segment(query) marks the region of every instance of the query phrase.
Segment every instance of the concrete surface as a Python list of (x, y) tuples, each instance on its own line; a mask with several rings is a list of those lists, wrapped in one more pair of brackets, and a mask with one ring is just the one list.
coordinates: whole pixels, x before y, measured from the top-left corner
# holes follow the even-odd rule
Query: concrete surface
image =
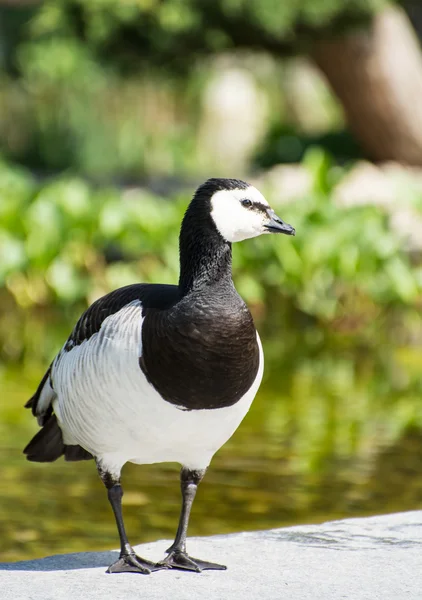
[[(140, 598), (147, 600), (229, 600), (233, 599), (252, 600), (282, 599), (289, 600), (422, 600), (422, 511), (376, 517), (345, 520), (328, 523), (204, 538), (191, 538), (188, 543), (188, 551), (195, 557), (227, 564), (227, 571), (207, 571), (200, 574), (170, 570), (155, 572), (150, 575), (128, 574), (105, 574), (106, 567), (117, 557), (117, 552), (93, 552), (52, 556), (43, 559), (13, 563), (0, 563), (0, 599), (5, 600), (128, 600)], [(168, 545), (167, 540), (137, 546), (138, 555), (159, 561)]]

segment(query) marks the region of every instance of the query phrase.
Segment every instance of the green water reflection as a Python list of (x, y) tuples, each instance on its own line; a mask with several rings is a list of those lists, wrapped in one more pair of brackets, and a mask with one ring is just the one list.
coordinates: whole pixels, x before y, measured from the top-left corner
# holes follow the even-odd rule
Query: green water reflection
[[(420, 351), (409, 348), (391, 348), (380, 358), (365, 354), (361, 349), (306, 351), (300, 349), (282, 361), (275, 360), (276, 346), (268, 334), (266, 343), (269, 357), (266, 380), (249, 414), (230, 442), (217, 454), (201, 487), (193, 511), (190, 534), (201, 535), (266, 528), (343, 517), (422, 508), (422, 460)], [(20, 451), (37, 428), (29, 413), (22, 408), (42, 373), (38, 366), (23, 370), (8, 368), (1, 371), (0, 432), (1, 491), (0, 522), (0, 560), (17, 560), (57, 553), (116, 548), (118, 541), (114, 523), (104, 490), (92, 462), (43, 464), (26, 463)], [(127, 465), (123, 476), (125, 514), (132, 543), (173, 537), (179, 512), (178, 465), (141, 466)]]

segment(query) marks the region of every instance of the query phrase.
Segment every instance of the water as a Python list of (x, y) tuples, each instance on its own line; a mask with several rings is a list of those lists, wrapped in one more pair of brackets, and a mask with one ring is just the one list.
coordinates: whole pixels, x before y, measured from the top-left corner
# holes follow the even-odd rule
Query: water
[[(382, 361), (362, 354), (361, 350), (342, 352), (334, 347), (311, 353), (299, 344), (292, 360), (276, 361), (278, 344), (267, 335), (268, 365), (266, 379), (249, 414), (231, 440), (216, 455), (200, 488), (194, 505), (189, 534), (205, 535), (246, 530), (253, 530), (346, 517), (422, 508), (422, 435), (420, 427), (420, 354), (410, 360), (411, 349), (391, 349)], [(1, 374), (0, 431), (1, 492), (0, 517), (0, 560), (21, 560), (59, 553), (117, 548), (118, 539), (113, 516), (93, 462), (40, 464), (26, 462), (21, 451), (37, 428), (29, 412), (21, 408), (42, 374), (40, 365), (35, 368), (3, 368)], [(174, 537), (180, 504), (177, 465), (127, 466), (123, 474), (125, 519), (131, 543)]]

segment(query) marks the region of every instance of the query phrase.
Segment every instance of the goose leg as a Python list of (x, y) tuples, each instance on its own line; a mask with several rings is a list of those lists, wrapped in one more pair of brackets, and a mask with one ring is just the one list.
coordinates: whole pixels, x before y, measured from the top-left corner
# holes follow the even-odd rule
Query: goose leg
[(137, 555), (128, 540), (124, 524), (122, 512), (122, 502), (123, 490), (120, 483), (120, 478), (115, 478), (108, 472), (99, 467), (98, 468), (100, 476), (107, 489), (109, 499), (115, 518), (120, 540), (120, 555), (118, 560), (107, 568), (107, 573), (121, 573), (126, 572), (146, 574), (150, 574), (151, 572), (160, 568), (152, 562), (145, 560)]
[(167, 556), (163, 561), (159, 562), (157, 566), (162, 567), (173, 568), (198, 572), (205, 570), (224, 570), (227, 568), (222, 565), (197, 559), (189, 556), (186, 551), (186, 538), (190, 514), (197, 487), (205, 474), (205, 470), (190, 470), (183, 466), (180, 476), (182, 496), (182, 505), (179, 523), (175, 539), (173, 544), (167, 551)]

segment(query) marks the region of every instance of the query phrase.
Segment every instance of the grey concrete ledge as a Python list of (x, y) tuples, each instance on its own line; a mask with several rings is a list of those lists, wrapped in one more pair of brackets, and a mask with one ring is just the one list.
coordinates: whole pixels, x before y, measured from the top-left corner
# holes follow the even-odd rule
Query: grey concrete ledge
[[(199, 574), (176, 571), (160, 571), (147, 576), (135, 574), (105, 574), (105, 569), (117, 556), (117, 552), (93, 552), (52, 556), (43, 559), (13, 563), (0, 563), (0, 597), (4, 600), (128, 600), (136, 599), (153, 600), (230, 600), (240, 598), (244, 600), (364, 600), (422, 600), (422, 510), (377, 517), (354, 519), (265, 531), (189, 539), (188, 550), (194, 556), (226, 564), (227, 571), (210, 571)], [(137, 546), (137, 551), (141, 556), (154, 560), (161, 559), (170, 541), (160, 541)]]

